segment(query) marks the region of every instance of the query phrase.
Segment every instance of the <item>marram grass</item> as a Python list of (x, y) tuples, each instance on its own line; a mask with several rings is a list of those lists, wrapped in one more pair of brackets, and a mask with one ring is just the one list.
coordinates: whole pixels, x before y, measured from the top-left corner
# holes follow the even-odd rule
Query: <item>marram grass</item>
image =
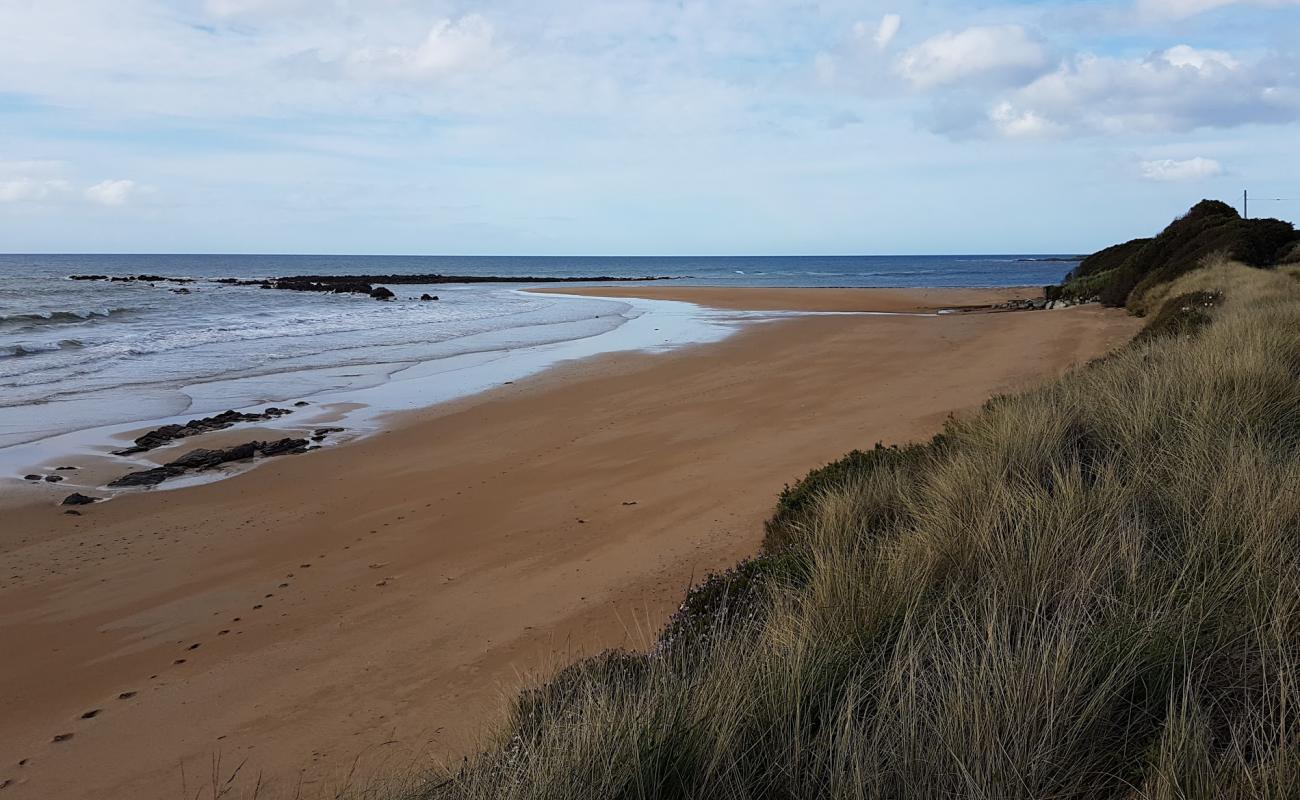
[(934, 443), (864, 456), (793, 488), (768, 531), (769, 553), (782, 566), (742, 569), (744, 591), (713, 591), (696, 618), (647, 654), (616, 653), (578, 665), (521, 698), (512, 721), (486, 751), (404, 796), (438, 798), (1035, 798), (1262, 798), (1300, 796), (1300, 283), (1291, 273), (1220, 264), (1174, 280), (1162, 296), (1217, 295), (1203, 326), (1173, 326), (1033, 392), (999, 398), (951, 423)]

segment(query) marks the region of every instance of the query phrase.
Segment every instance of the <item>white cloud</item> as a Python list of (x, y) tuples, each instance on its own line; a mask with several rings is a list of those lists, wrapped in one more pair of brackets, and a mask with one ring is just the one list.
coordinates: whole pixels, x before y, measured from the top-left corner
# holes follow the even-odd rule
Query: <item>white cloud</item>
[(1230, 70), (1235, 70), (1241, 68), (1241, 62), (1226, 51), (1199, 49), (1186, 45), (1177, 45), (1166, 50), (1158, 58), (1171, 65), (1177, 67), (1190, 67), (1196, 70), (1201, 71), (1210, 68), (1222, 68)]
[(1224, 171), (1220, 163), (1216, 160), (1200, 157), (1195, 157), (1183, 160), (1163, 159), (1142, 161), (1139, 166), (1143, 177), (1154, 181), (1193, 181), (1221, 175)]
[(471, 14), (456, 20), (444, 19), (435, 23), (421, 42), (414, 46), (367, 47), (352, 52), (347, 59), (348, 65), (361, 74), (369, 76), (417, 79), (436, 79), (450, 75), (467, 66), (486, 60), (493, 51), (494, 30), (490, 23), (481, 15)]
[(1228, 53), (1179, 45), (1138, 60), (1082, 55), (1063, 63), (1058, 69), (992, 102), (988, 117), (999, 131), (1015, 136), (1023, 126), (1006, 122), (1036, 120), (1036, 126), (1077, 134), (1113, 134), (1187, 131), (1204, 127), (1231, 127), (1253, 123), (1283, 123), (1300, 118), (1300, 77), (1292, 66), (1268, 60), (1248, 64)]
[(27, 177), (0, 179), (0, 203), (13, 203), (46, 199), (52, 196), (66, 191), (69, 187), (68, 182), (58, 179), (43, 180)]
[(122, 180), (106, 180), (89, 187), (85, 190), (84, 195), (88, 200), (101, 205), (112, 207), (124, 206), (130, 198), (139, 188), (133, 180), (120, 179)]
[(1236, 5), (1242, 5), (1268, 8), (1300, 5), (1300, 0), (1138, 0), (1137, 7), (1139, 14), (1149, 19), (1183, 19), (1220, 8)]
[(67, 166), (63, 162), (43, 160), (23, 160), (21, 161), (0, 161), (0, 203), (15, 203), (45, 200), (68, 191), (71, 184), (61, 176)]
[(1019, 25), (973, 27), (956, 33), (948, 32), (937, 35), (906, 51), (896, 63), (897, 71), (915, 87), (924, 89), (970, 81), (990, 83), (1015, 84), (1030, 80), (1049, 66), (1050, 56), (1046, 46)]
[(888, 13), (883, 16), (878, 26), (873, 39), (879, 49), (885, 49), (894, 39), (900, 29), (902, 19), (900, 15), (895, 13)]
[(989, 113), (989, 118), (1000, 133), (1010, 138), (1037, 138), (1057, 135), (1064, 132), (1062, 126), (1043, 117), (1033, 110), (1017, 110), (1008, 102), (1004, 101), (994, 106)]

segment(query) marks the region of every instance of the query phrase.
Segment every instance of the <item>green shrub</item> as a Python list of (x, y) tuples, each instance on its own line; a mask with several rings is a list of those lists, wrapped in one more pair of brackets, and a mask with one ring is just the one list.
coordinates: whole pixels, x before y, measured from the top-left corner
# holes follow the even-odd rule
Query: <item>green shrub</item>
[(1210, 323), (1211, 319), (1209, 311), (1221, 303), (1223, 296), (1222, 292), (1196, 291), (1187, 293), (1165, 300), (1159, 310), (1136, 337), (1134, 341), (1139, 342), (1160, 336), (1182, 336), (1191, 335)]
[[(769, 553), (778, 552), (800, 539), (809, 514), (814, 508), (819, 496), (844, 489), (847, 485), (877, 472), (882, 472), (894, 477), (904, 479), (920, 467), (924, 460), (943, 447), (943, 438), (941, 434), (927, 444), (914, 444), (903, 446), (877, 444), (869, 451), (853, 450), (842, 458), (811, 471), (793, 485), (786, 485), (778, 497), (774, 515), (765, 522), (764, 550)], [(889, 516), (898, 510), (887, 505), (872, 511), (882, 516)]]
[(662, 651), (687, 648), (697, 650), (708, 645), (713, 638), (726, 634), (737, 625), (761, 622), (766, 612), (766, 591), (776, 586), (785, 587), (799, 585), (806, 580), (807, 565), (797, 551), (787, 548), (779, 552), (768, 553), (748, 559), (721, 574), (711, 574), (688, 590), (685, 598), (659, 636), (658, 649)]
[(1106, 305), (1128, 307), (1130, 311), (1141, 314), (1147, 312), (1142, 298), (1149, 291), (1201, 266), (1206, 259), (1215, 256), (1257, 267), (1268, 267), (1278, 264), (1300, 244), (1300, 238), (1291, 223), (1273, 219), (1244, 219), (1230, 206), (1219, 201), (1203, 200), (1153, 238), (1134, 240), (1107, 248), (1086, 258), (1066, 278), (1060, 286), (1049, 292), (1049, 298), (1078, 300), (1096, 298)]

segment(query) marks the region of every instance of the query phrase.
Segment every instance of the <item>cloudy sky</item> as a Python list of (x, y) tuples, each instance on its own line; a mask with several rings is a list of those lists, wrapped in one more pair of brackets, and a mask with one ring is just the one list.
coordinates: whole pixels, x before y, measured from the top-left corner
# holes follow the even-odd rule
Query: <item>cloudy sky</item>
[[(1074, 252), (1150, 232), (1203, 196), (1238, 202), (1243, 186), (1258, 196), (1300, 197), (1300, 0), (1133, 0), (983, 4), (945, 0), (882, 3), (857, 0), (119, 0), (0, 0), (0, 252), (190, 252), (663, 254)], [(1300, 219), (1300, 203), (1259, 203), (1251, 211)]]

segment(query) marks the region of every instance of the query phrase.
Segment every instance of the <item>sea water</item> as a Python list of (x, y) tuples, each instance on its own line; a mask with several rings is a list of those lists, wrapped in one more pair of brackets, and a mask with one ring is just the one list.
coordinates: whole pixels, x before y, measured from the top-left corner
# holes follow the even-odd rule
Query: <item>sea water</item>
[[(662, 349), (721, 339), (745, 321), (772, 316), (710, 310), (683, 303), (587, 298), (531, 293), (518, 284), (393, 285), (395, 302), (379, 302), (363, 295), (288, 291), (212, 283), (213, 277), (254, 278), (307, 274), (443, 274), (551, 277), (583, 275), (676, 277), (681, 283), (744, 286), (889, 286), (908, 287), (1041, 285), (1058, 281), (1072, 264), (1036, 256), (952, 256), (696, 258), (494, 257), (0, 255), (0, 473), (21, 469), (32, 444), (61, 439), (84, 447), (117, 430), (267, 404), (306, 399), (314, 403), (361, 403), (375, 412), (418, 407), (473, 393), (530, 374), (559, 361), (621, 350)], [(199, 279), (188, 284), (68, 280), (71, 274), (158, 275)], [(435, 303), (415, 300), (425, 292), (440, 297)]]

